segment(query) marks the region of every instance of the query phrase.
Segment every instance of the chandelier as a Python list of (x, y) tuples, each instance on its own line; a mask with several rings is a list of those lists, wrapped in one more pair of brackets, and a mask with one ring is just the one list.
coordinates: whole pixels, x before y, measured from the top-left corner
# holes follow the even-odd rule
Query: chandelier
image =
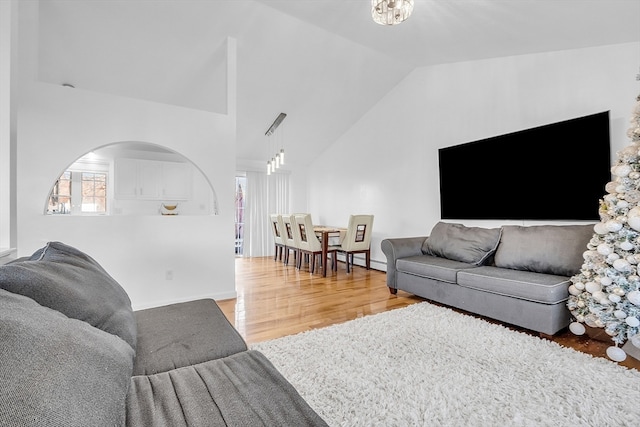
[(383, 25), (395, 25), (401, 23), (409, 18), (413, 10), (414, 4), (414, 0), (371, 0), (372, 6), (371, 10), (373, 19), (376, 23)]
[[(267, 162), (267, 175), (270, 175), (280, 168), (281, 165), (284, 165), (284, 150), (283, 145), (282, 129), (280, 133), (281, 137), (280, 146), (281, 147), (278, 152), (276, 146), (276, 154), (271, 157)], [(280, 113), (269, 128), (265, 133), (266, 136), (269, 137), (268, 149), (272, 152), (273, 148), (271, 137), (275, 132), (278, 127), (282, 122), (287, 115), (284, 113)]]

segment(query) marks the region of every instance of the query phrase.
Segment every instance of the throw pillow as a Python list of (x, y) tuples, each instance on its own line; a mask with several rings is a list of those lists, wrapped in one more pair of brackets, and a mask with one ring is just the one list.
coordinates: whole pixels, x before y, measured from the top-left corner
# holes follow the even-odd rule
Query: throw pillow
[(94, 259), (77, 249), (59, 242), (49, 242), (45, 247), (38, 250), (28, 259), (21, 258), (0, 267), (0, 288), (32, 298), (40, 304), (58, 311), (71, 318), (85, 321), (93, 326), (120, 337), (135, 349), (136, 343), (136, 321), (131, 306), (131, 301), (124, 290)]
[(498, 267), (571, 277), (579, 272), (584, 261), (582, 255), (587, 249), (587, 245), (593, 235), (593, 224), (586, 225), (552, 225), (530, 226), (504, 226), (500, 244), (496, 252), (494, 262)]
[(0, 290), (0, 395), (0, 426), (57, 426), (74, 427), (97, 426), (125, 426), (126, 400), (133, 364), (134, 350), (120, 338), (93, 327), (85, 322), (69, 318), (22, 295)]
[(491, 229), (476, 227), (467, 227), (461, 224), (438, 222), (432, 230), (429, 236), (423, 244), (422, 249), (423, 253), (434, 256), (476, 265), (481, 265), (487, 261), (494, 253), (499, 242), (501, 229), (496, 227)]

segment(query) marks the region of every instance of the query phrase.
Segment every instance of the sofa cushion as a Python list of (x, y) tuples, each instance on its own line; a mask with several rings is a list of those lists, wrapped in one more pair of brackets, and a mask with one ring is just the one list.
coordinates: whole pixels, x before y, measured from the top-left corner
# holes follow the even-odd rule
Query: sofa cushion
[(570, 281), (568, 277), (525, 271), (507, 269), (490, 266), (482, 266), (460, 271), (457, 277), (458, 282), (460, 286), (521, 299), (546, 304), (556, 304), (567, 300)]
[(396, 261), (396, 271), (438, 280), (450, 283), (456, 283), (457, 273), (461, 270), (476, 267), (472, 264), (466, 263), (445, 258), (428, 255), (421, 255), (409, 257), (401, 258)]
[(587, 245), (593, 235), (593, 224), (586, 225), (551, 225), (529, 226), (504, 226), (500, 243), (494, 257), (494, 262), (497, 267), (566, 276), (571, 276), (579, 272), (583, 263), (583, 254), (587, 249)]
[(327, 425), (264, 355), (254, 349), (230, 356), (149, 376), (135, 376), (131, 378), (131, 388), (127, 401), (127, 427), (165, 426), (169, 427), (184, 426), (323, 426)]
[(138, 337), (133, 375), (155, 374), (177, 368), (228, 356), (247, 349), (245, 341), (227, 319), (213, 299), (203, 299), (136, 311)]
[(134, 350), (120, 338), (93, 327), (85, 322), (69, 318), (59, 312), (40, 305), (30, 298), (0, 289), (0, 426), (59, 426), (72, 427), (101, 426), (122, 426), (125, 421), (126, 397), (130, 383)]
[(40, 304), (61, 312), (68, 317), (84, 321), (104, 331), (119, 336), (135, 349), (136, 341), (136, 324), (129, 297), (121, 286), (92, 258), (79, 250), (59, 242), (49, 242), (46, 246), (38, 250), (28, 259), (21, 258), (0, 267), (0, 288), (32, 298)]
[(429, 236), (423, 244), (422, 249), (423, 253), (453, 260), (477, 265), (481, 265), (487, 261), (493, 255), (499, 242), (501, 229), (496, 227), (491, 229), (476, 227), (467, 227), (461, 224), (438, 222), (432, 230)]

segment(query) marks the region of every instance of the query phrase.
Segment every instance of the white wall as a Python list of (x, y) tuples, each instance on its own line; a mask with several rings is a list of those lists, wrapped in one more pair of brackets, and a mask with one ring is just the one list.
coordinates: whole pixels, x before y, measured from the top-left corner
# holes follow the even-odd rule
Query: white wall
[[(640, 60), (639, 43), (632, 43), (585, 49), (518, 56), (426, 67), (415, 70), (315, 161), (309, 171), (308, 185), (304, 190), (308, 196), (308, 209), (319, 223), (346, 226), (349, 213), (371, 213), (375, 215), (372, 245), (372, 268), (386, 270), (386, 259), (380, 248), (381, 239), (392, 237), (427, 235), (440, 218), (437, 149), (602, 111), (610, 110), (613, 160), (617, 151), (629, 143), (626, 133), (632, 108), (640, 88), (635, 78)], [(472, 183), (486, 193), (492, 202), (499, 202), (501, 197), (506, 197), (502, 183), (479, 183)], [(501, 224), (487, 221), (464, 223), (471, 226), (496, 226)], [(576, 164), (574, 173), (589, 173)], [(557, 171), (559, 177), (566, 171)]]

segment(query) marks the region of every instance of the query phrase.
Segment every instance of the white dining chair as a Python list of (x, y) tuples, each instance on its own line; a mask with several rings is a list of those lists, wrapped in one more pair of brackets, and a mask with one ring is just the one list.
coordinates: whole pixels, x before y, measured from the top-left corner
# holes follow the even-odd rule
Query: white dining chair
[(274, 240), (275, 248), (274, 261), (281, 260), (283, 259), (283, 254), (285, 246), (286, 245), (284, 241), (282, 236), (283, 232), (281, 224), (282, 220), (281, 215), (277, 214), (270, 214), (270, 220), (272, 233)]
[(358, 215), (350, 215), (347, 229), (344, 238), (340, 244), (329, 246), (333, 249), (340, 253), (345, 253), (346, 268), (348, 273), (350, 272), (350, 267), (353, 266), (353, 256), (357, 253), (364, 253), (366, 269), (370, 270), (370, 245), (374, 215), (364, 214)]
[(293, 252), (294, 258), (297, 266), (299, 245), (294, 237), (294, 232), (292, 220), (292, 215), (288, 214), (280, 214), (281, 228), (282, 232), (281, 233), (284, 244), (284, 254), (283, 261), (285, 265), (289, 264), (290, 253)]
[[(310, 214), (296, 214), (292, 217), (295, 222), (294, 233), (299, 242), (299, 255), (297, 262), (298, 268), (302, 269), (303, 254), (305, 258), (310, 258), (309, 265), (310, 272), (314, 274), (317, 258), (321, 259), (322, 251), (322, 243), (316, 235)], [(327, 254), (331, 253), (333, 267), (336, 262), (336, 250), (329, 247)], [(323, 270), (327, 268), (327, 265), (322, 265)]]

